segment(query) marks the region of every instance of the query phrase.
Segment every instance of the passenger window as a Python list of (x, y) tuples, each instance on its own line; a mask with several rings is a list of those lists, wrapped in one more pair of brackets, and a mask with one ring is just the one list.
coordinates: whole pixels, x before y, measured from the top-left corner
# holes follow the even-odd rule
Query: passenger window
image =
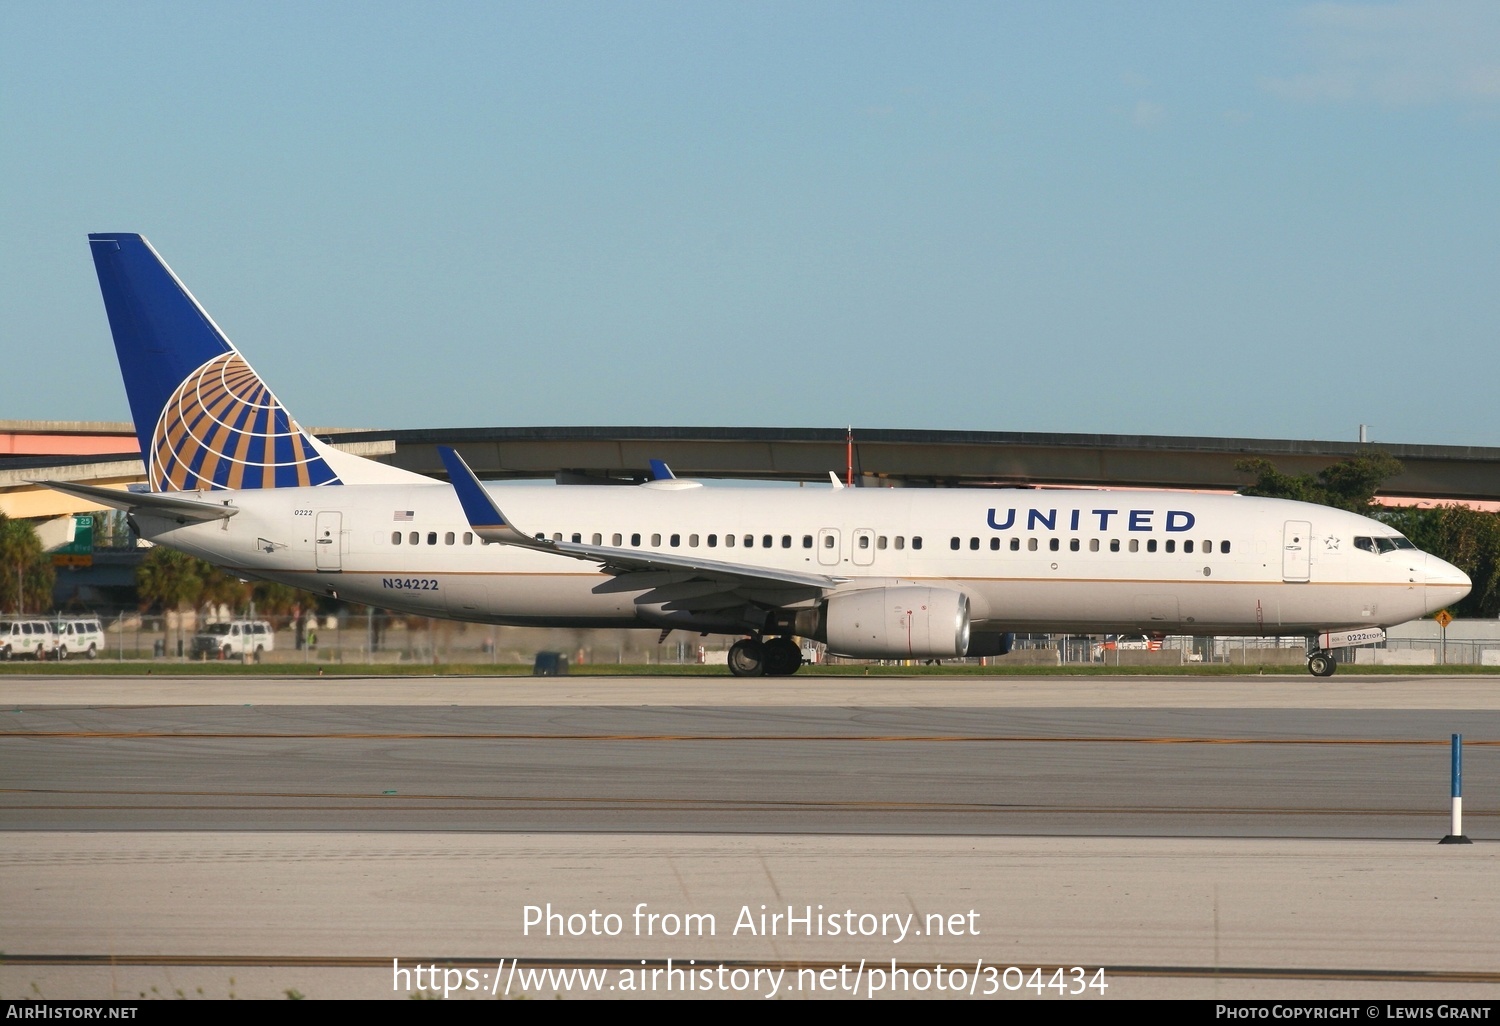
[(1074, 538), (1070, 540), (1069, 547), (1070, 551), (1076, 552), (1080, 550), (1080, 539)]
[(555, 532), (552, 536), (552, 540), (556, 542), (561, 542), (564, 536), (559, 532)]
[(1120, 550), (1120, 543), (1119, 539), (1110, 539), (1109, 551), (1113, 553), (1118, 553)]
[(887, 542), (888, 540), (886, 536), (878, 536), (876, 542), (876, 548), (879, 550), (885, 550), (887, 547)]
[(813, 535), (803, 535), (802, 546), (805, 549), (813, 547)]
[(697, 547), (699, 543), (699, 535), (695, 533), (689, 535), (689, 547)]
[(1050, 551), (1059, 551), (1060, 547), (1060, 540), (1054, 537), (1049, 540), (1049, 547)]
[(905, 540), (904, 536), (895, 536), (895, 549), (902, 550), (905, 548)]
[(662, 536), (658, 533), (653, 533), (651, 536), (651, 547), (658, 548), (661, 546), (661, 540)]
[(1213, 553), (1213, 541), (1203, 541), (1203, 553)]
[(781, 547), (785, 549), (791, 548), (792, 544), (792, 537), (789, 535), (783, 535), (781, 539)]
[(1183, 544), (1183, 549), (1184, 553), (1192, 553), (1194, 550), (1194, 542), (1191, 540), (1185, 540)]
[(1093, 537), (1090, 541), (1089, 552), (1096, 552), (1100, 551), (1100, 544), (1099, 539)]
[(1020, 547), (1020, 539), (1017, 537), (1013, 537), (1010, 541), (1009, 547), (1011, 551), (1019, 551)]
[(990, 549), (993, 551), (998, 551), (1001, 547), (1000, 540), (997, 536), (990, 539)]
[(465, 531), (463, 535), (463, 545), (472, 545), (474, 537), (473, 533)]
[(1157, 551), (1157, 539), (1148, 539), (1147, 544), (1147, 552), (1149, 553)]
[(671, 534), (669, 541), (670, 547), (679, 547), (681, 543), (681, 538), (680, 534)]
[(1230, 542), (1224, 541), (1220, 543), (1219, 551), (1226, 554), (1230, 552)]
[(1165, 543), (1165, 550), (1167, 553), (1171, 553), (1175, 551), (1175, 539), (1168, 539)]
[(955, 536), (950, 539), (950, 549), (955, 550), (955, 551), (960, 549), (961, 542), (959, 537)]
[(914, 536), (912, 540), (912, 548), (919, 551), (922, 547), (922, 538), (919, 536)]
[(762, 548), (773, 548), (773, 536), (769, 535), (762, 536)]
[(1135, 553), (1139, 551), (1139, 539), (1132, 538), (1129, 542), (1129, 550), (1131, 553)]
[(1027, 545), (1028, 551), (1037, 551), (1038, 547), (1038, 540), (1034, 537), (1027, 539)]
[(594, 546), (598, 546), (602, 545), (602, 536), (599, 532), (592, 535), (592, 543)]
[(824, 536), (823, 541), (823, 547), (826, 549), (833, 549), (835, 546), (835, 539), (832, 534)]
[(726, 547), (734, 547), (736, 542), (736, 536), (730, 534), (726, 534), (724, 539)]
[(857, 540), (858, 547), (861, 549), (870, 549), (870, 539), (868, 535), (860, 535)]
[(716, 534), (709, 534), (706, 539), (708, 547), (717, 547), (718, 537)]
[(437, 532), (433, 531), (428, 533), (427, 540), (427, 545), (436, 545), (438, 537)]
[(413, 531), (408, 534), (408, 540), (410, 544), (415, 545), (420, 544), (420, 536), (419, 532)]
[(402, 536), (401, 532), (397, 531), (392, 533), (391, 543), (394, 545), (400, 545), (402, 541)]
[(637, 547), (641, 545), (641, 535), (638, 533), (632, 533), (630, 544)]
[(452, 545), (456, 543), (456, 537), (455, 533), (450, 531), (445, 533), (445, 544)]
[(979, 539), (976, 537), (971, 537), (969, 543), (969, 547), (971, 551), (979, 549), (980, 545)]
[(571, 539), (572, 543), (577, 544), (582, 543), (582, 537), (581, 533), (576, 532), (571, 535)]
[(618, 533), (613, 533), (611, 544), (614, 547), (621, 547), (623, 540), (622, 534)]

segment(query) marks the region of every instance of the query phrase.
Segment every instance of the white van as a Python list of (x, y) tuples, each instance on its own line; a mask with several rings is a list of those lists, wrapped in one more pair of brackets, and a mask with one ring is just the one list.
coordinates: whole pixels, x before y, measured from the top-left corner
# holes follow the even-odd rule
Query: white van
[(45, 620), (19, 619), (0, 619), (0, 660), (9, 660), (28, 657), (41, 661), (52, 655), (57, 649), (57, 636), (52, 624)]
[(193, 637), (191, 653), (196, 658), (231, 658), (252, 659), (258, 662), (263, 653), (274, 650), (274, 631), (269, 622), (262, 620), (237, 620), (224, 623), (209, 623)]
[(53, 625), (57, 638), (56, 657), (61, 660), (73, 655), (82, 655), (93, 660), (104, 646), (104, 639), (101, 621), (96, 618), (83, 617), (58, 620)]

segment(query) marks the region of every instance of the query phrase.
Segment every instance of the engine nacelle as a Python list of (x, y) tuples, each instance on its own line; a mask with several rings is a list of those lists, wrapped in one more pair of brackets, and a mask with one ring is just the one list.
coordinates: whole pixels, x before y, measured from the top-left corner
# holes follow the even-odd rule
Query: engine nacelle
[(831, 597), (826, 606), (823, 625), (828, 647), (833, 653), (858, 658), (956, 658), (966, 655), (970, 636), (969, 601), (963, 593), (942, 589), (909, 586), (866, 590)]

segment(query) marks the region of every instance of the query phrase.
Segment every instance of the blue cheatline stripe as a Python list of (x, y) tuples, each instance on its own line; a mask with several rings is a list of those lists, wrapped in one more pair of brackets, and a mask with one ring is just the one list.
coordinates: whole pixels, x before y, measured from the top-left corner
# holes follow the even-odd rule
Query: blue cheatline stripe
[(1451, 744), (1451, 783), (1452, 787), (1451, 796), (1455, 798), (1461, 797), (1462, 783), (1462, 734), (1453, 734)]

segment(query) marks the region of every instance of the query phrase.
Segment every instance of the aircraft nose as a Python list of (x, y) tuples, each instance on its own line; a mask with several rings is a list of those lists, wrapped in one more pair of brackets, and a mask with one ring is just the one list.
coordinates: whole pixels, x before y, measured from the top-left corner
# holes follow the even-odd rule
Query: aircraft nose
[(1435, 611), (1458, 602), (1468, 595), (1472, 588), (1472, 581), (1466, 573), (1457, 567), (1435, 556), (1428, 554), (1426, 560), (1425, 572), (1427, 604), (1430, 610)]

